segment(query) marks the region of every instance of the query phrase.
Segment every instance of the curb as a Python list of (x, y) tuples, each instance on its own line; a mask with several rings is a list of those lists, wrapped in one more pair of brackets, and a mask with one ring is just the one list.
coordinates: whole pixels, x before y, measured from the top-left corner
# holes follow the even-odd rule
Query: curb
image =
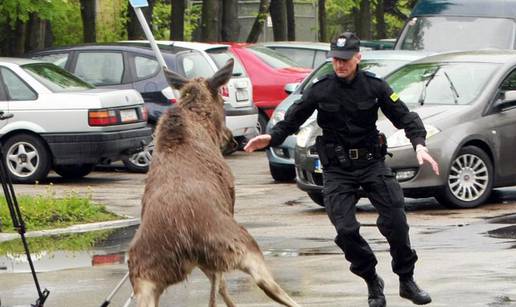
[[(47, 230), (33, 231), (25, 233), (25, 237), (36, 237), (58, 235), (62, 234), (79, 233), (87, 232), (92, 231), (109, 229), (126, 227), (140, 224), (140, 218), (131, 218), (133, 219), (116, 220), (103, 222), (83, 224), (75, 225), (64, 228), (52, 229)], [(0, 242), (7, 241), (19, 238), (21, 234), (15, 233), (0, 233)]]

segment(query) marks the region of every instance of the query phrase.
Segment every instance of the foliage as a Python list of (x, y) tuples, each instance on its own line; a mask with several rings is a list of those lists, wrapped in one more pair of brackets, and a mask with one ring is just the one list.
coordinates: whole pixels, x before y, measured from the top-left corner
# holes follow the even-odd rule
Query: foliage
[[(158, 0), (155, 4), (153, 11), (153, 17), (152, 21), (153, 29), (153, 33), (156, 39), (161, 40), (168, 40), (170, 37), (170, 29), (171, 9), (171, 5), (162, 0)], [(202, 5), (191, 5), (185, 9), (184, 24), (184, 37), (186, 41), (192, 40), (192, 33), (198, 28), (200, 19), (202, 14)]]
[[(89, 232), (78, 234), (69, 234), (56, 236), (27, 238), (30, 250), (33, 255), (42, 252), (49, 252), (61, 250), (72, 251), (80, 251), (89, 249), (99, 242), (106, 239), (114, 230), (105, 230)], [(8, 254), (15, 255), (24, 254), (24, 248), (20, 239), (16, 239), (0, 243), (0, 256)]]
[(18, 21), (27, 22), (31, 13), (38, 13), (39, 17), (42, 19), (51, 21), (66, 15), (67, 11), (67, 7), (72, 0), (2, 0), (0, 3), (0, 24), (9, 23), (10, 27), (14, 29), (16, 22)]
[(109, 1), (99, 1), (98, 15), (97, 19), (96, 28), (97, 42), (110, 42), (123, 40), (127, 39), (127, 30), (126, 26), (128, 18), (127, 15), (127, 9), (129, 9), (128, 0), (111, 0)]
[(53, 45), (57, 46), (78, 44), (83, 42), (83, 26), (82, 22), (80, 9), (79, 0), (69, 0), (67, 5), (63, 6), (64, 14), (56, 16), (56, 18), (51, 21), (52, 27), (52, 31), (54, 38)]
[[(119, 217), (107, 211), (104, 206), (93, 203), (90, 196), (85, 197), (81, 196), (74, 192), (71, 192), (61, 198), (57, 198), (50, 185), (45, 194), (33, 196), (22, 195), (17, 198), (21, 213), (26, 226), (27, 230), (37, 230), (64, 227), (80, 223), (84, 223), (114, 220)], [(0, 217), (3, 224), (3, 231), (14, 231), (9, 211), (6, 203), (5, 198), (0, 198)]]

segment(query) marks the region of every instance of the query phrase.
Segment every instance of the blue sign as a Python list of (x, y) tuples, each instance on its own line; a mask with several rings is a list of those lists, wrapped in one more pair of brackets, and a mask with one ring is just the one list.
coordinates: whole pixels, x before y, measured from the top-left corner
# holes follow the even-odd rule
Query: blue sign
[(135, 8), (142, 7), (147, 7), (148, 5), (148, 4), (147, 0), (130, 0), (130, 4)]

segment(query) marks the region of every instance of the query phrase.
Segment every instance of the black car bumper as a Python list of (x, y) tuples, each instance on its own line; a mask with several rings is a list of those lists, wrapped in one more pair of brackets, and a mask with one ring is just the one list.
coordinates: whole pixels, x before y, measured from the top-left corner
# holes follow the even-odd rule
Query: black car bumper
[(147, 127), (129, 130), (112, 132), (88, 133), (79, 133), (43, 134), (42, 137), (47, 143), (52, 153), (54, 164), (74, 164), (97, 163), (115, 161), (124, 157), (142, 150), (144, 145), (151, 142), (152, 129)]

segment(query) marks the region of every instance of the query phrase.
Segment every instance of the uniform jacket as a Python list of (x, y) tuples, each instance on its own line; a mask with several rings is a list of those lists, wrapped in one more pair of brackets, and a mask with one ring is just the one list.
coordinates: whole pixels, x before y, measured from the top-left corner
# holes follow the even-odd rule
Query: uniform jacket
[(284, 120), (276, 124), (271, 131), (271, 146), (276, 146), (282, 143), (287, 136), (296, 132), (315, 110), (318, 110), (317, 121), (319, 125), (323, 130), (323, 137), (342, 144), (348, 148), (359, 148), (376, 144), (378, 140), (378, 132), (376, 125), (379, 107), (397, 129), (404, 129), (414, 148), (418, 144), (425, 145), (426, 131), (422, 121), (417, 113), (409, 111), (407, 107), (391, 89), (387, 82), (371, 73), (365, 71), (357, 70), (355, 78), (350, 81), (338, 77), (335, 73), (328, 75), (313, 83), (303, 94), (302, 98), (294, 103), (286, 112)]

